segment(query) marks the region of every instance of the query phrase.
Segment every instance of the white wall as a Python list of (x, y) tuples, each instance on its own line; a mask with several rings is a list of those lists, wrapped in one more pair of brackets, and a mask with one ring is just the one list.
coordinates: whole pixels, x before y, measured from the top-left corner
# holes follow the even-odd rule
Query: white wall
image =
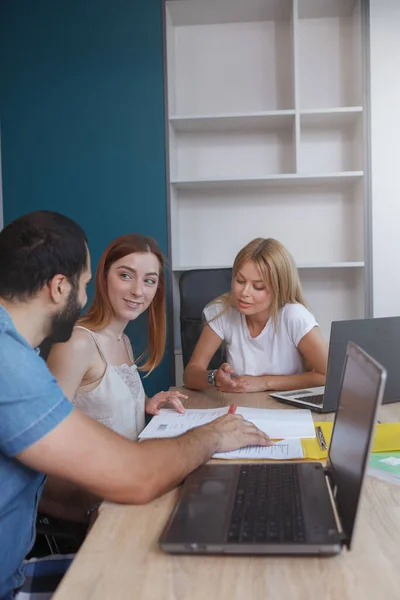
[(371, 105), (372, 209), (373, 253), (373, 311), (374, 317), (400, 315), (400, 61), (400, 0), (370, 0), (370, 49)]

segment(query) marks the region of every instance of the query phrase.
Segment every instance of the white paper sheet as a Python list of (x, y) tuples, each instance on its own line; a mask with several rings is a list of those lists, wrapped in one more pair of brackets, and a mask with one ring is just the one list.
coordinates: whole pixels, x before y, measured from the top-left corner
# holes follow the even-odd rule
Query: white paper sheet
[(233, 460), (234, 459), (248, 459), (255, 460), (259, 459), (280, 460), (301, 459), (304, 458), (303, 448), (299, 439), (294, 440), (284, 440), (277, 442), (272, 446), (268, 447), (256, 446), (249, 446), (229, 452), (217, 453), (213, 455), (213, 458)]
[(211, 409), (186, 409), (185, 413), (181, 414), (173, 409), (161, 409), (159, 415), (154, 416), (150, 422), (140, 434), (138, 438), (163, 438), (174, 437), (182, 434), (195, 427), (204, 425), (227, 413), (228, 408), (226, 407)]
[(299, 438), (315, 438), (315, 429), (311, 411), (307, 409), (284, 410), (266, 409), (259, 409), (243, 407), (238, 407), (235, 414), (241, 414), (244, 418), (253, 423), (260, 429), (272, 438), (298, 439)]
[[(238, 407), (236, 413), (241, 415), (246, 419), (252, 422), (264, 432), (274, 439), (294, 439), (315, 437), (315, 431), (311, 411), (305, 409), (299, 410), (284, 410), (258, 409), (243, 407)], [(210, 422), (228, 412), (228, 407), (210, 409), (187, 409), (183, 415), (172, 409), (161, 409), (159, 414), (154, 417), (138, 437), (142, 439), (174, 437), (184, 433), (190, 429)]]

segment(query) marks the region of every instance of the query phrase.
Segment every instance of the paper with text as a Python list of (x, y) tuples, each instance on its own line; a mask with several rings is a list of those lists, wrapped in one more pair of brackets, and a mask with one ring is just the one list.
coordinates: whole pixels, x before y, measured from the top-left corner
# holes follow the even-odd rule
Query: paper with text
[[(258, 409), (243, 407), (238, 407), (236, 413), (253, 423), (273, 439), (288, 439), (311, 438), (315, 437), (315, 430), (310, 410), (286, 410)], [(186, 409), (184, 414), (177, 413), (174, 409), (161, 409), (159, 415), (154, 416), (150, 422), (138, 437), (142, 439), (175, 437), (182, 434), (195, 427), (204, 425), (227, 413), (228, 407), (209, 409)]]
[(228, 407), (211, 409), (186, 409), (184, 414), (177, 413), (174, 409), (161, 409), (159, 415), (154, 416), (150, 422), (140, 434), (138, 438), (163, 438), (174, 437), (182, 434), (195, 427), (204, 425), (227, 413)]
[(246, 459), (255, 460), (259, 459), (280, 460), (301, 459), (304, 457), (301, 442), (299, 439), (295, 440), (282, 440), (269, 447), (257, 446), (249, 446), (233, 451), (213, 454), (213, 458), (222, 459)]

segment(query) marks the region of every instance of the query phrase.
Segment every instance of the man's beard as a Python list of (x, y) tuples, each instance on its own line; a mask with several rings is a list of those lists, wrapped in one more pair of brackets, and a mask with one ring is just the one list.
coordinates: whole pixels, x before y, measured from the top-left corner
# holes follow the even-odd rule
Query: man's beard
[(82, 307), (78, 300), (78, 286), (73, 286), (70, 292), (65, 308), (60, 312), (54, 315), (52, 318), (50, 326), (50, 332), (48, 338), (52, 343), (62, 343), (68, 341), (72, 334), (74, 325), (79, 317)]

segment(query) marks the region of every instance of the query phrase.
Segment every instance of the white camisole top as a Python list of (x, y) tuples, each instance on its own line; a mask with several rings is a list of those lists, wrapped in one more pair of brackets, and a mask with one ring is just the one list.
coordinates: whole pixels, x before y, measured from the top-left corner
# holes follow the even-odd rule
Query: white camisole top
[[(85, 330), (92, 337), (105, 364), (105, 371), (98, 385), (93, 389), (88, 390), (93, 384), (84, 385), (79, 387), (73, 400), (73, 404), (92, 418), (125, 437), (133, 441), (137, 440), (139, 434), (145, 426), (145, 393), (136, 364), (129, 365), (125, 364), (114, 366), (110, 364), (95, 333), (82, 326), (75, 327)], [(134, 361), (131, 350), (124, 338), (124, 342), (129, 356)]]

